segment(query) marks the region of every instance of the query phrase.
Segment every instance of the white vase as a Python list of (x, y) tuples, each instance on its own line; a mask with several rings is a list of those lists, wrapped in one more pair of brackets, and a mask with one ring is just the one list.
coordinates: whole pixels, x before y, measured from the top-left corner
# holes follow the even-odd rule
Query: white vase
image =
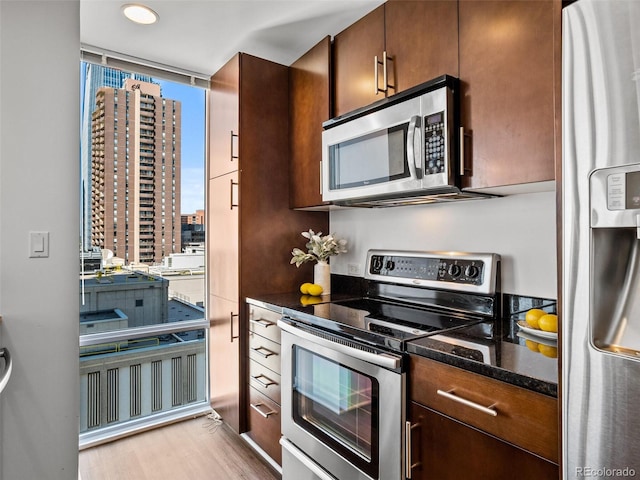
[(323, 290), (323, 295), (330, 294), (331, 281), (330, 276), (330, 265), (325, 261), (318, 261), (314, 266), (314, 283), (321, 286)]

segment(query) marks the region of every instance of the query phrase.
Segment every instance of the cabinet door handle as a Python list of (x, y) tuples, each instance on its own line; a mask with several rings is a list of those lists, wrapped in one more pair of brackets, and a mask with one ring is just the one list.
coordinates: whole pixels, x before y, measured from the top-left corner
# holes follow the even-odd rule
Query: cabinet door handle
[(498, 415), (498, 412), (494, 409), (495, 403), (487, 407), (483, 406), (479, 404), (463, 398), (458, 396), (454, 394), (454, 390), (447, 391), (443, 391), (438, 388), (437, 394), (456, 402), (460, 403), (467, 406), (494, 417)]
[[(278, 383), (273, 381), (268, 377), (263, 374), (261, 374), (256, 376), (252, 376), (253, 379), (262, 386), (262, 387), (267, 388), (272, 385), (278, 385)], [(261, 378), (267, 380), (265, 381), (261, 380)]]
[(272, 415), (277, 413), (276, 411), (272, 410), (266, 411), (268, 412), (264, 412), (258, 407), (265, 406), (264, 404), (260, 402), (261, 403), (255, 403), (257, 404), (250, 403), (251, 408), (252, 408), (265, 418), (267, 418)]
[(459, 157), (460, 155), (459, 164), (459, 172), (461, 176), (466, 175), (467, 170), (465, 161), (466, 159), (465, 157), (466, 153), (465, 142), (466, 138), (471, 139), (471, 133), (465, 133), (464, 127), (460, 127), (459, 136), (460, 136), (459, 141)]
[(230, 312), (230, 340), (232, 344), (234, 340), (234, 339), (238, 339), (239, 335), (234, 336), (234, 328), (233, 330), (234, 317), (239, 317), (239, 314), (235, 314), (232, 312)]
[(460, 127), (459, 130), (459, 158), (460, 156), (459, 163), (459, 171), (460, 175), (464, 175), (464, 157), (465, 153), (464, 136), (464, 127)]
[(230, 184), (230, 207), (231, 211), (234, 207), (239, 207), (239, 203), (234, 203), (234, 187), (238, 187), (239, 183), (233, 181), (235, 180), (231, 179)]
[(374, 58), (374, 93), (377, 97), (378, 93), (385, 91), (384, 90), (379, 88), (379, 77), (378, 73), (380, 62), (377, 55), (375, 55)]
[(271, 327), (272, 326), (276, 326), (276, 323), (274, 322), (269, 321), (265, 319), (261, 318), (256, 319), (250, 318), (250, 320), (249, 320), (251, 323), (259, 325), (265, 328)]
[(277, 355), (277, 353), (270, 350), (265, 347), (261, 346), (257, 348), (251, 347), (251, 350), (258, 354), (259, 355), (264, 358), (268, 358), (268, 357), (273, 355)]
[(389, 61), (393, 61), (393, 58), (388, 55), (386, 51), (384, 51), (383, 54), (383, 73), (384, 91), (387, 92), (389, 88), (391, 88), (395, 89), (395, 86), (389, 83), (388, 67), (388, 63)]
[[(393, 58), (387, 55), (387, 51), (383, 51), (382, 62), (376, 54), (374, 57), (374, 94), (378, 96), (378, 93), (386, 93), (389, 88), (395, 88), (394, 85), (389, 84), (388, 71), (388, 62), (393, 60)], [(379, 86), (379, 66), (382, 65), (383, 71), (383, 87), (382, 90)]]
[(239, 138), (237, 133), (235, 135), (232, 129), (230, 132), (230, 161), (234, 162), (233, 161), (239, 159), (238, 155), (234, 155), (234, 140), (235, 138)]
[(412, 476), (412, 470), (417, 467), (420, 466), (420, 462), (412, 463), (412, 429), (420, 427), (420, 423), (412, 425), (410, 421), (405, 421), (405, 471), (406, 479), (411, 480)]

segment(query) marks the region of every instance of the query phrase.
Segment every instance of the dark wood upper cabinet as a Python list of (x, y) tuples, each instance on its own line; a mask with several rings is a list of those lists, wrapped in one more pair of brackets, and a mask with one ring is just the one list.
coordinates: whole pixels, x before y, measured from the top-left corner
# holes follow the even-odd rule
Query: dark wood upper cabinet
[[(334, 116), (340, 115), (444, 74), (458, 76), (458, 32), (457, 1), (390, 0), (337, 35), (334, 40), (335, 97)], [(386, 60), (387, 84), (385, 84), (383, 64)]]
[(456, 1), (446, 0), (441, 1), (415, 0), (389, 0), (385, 5), (385, 40), (387, 54), (393, 59), (390, 63), (394, 74), (389, 76), (395, 88), (392, 93), (403, 91), (421, 83), (445, 74), (458, 77), (458, 10)]
[(320, 178), (320, 167), (322, 159), (322, 123), (331, 117), (330, 109), (331, 39), (327, 36), (291, 65), (289, 71), (290, 127), (290, 179), (291, 197), (290, 202), (292, 208), (307, 208), (323, 205)]
[(521, 1), (459, 0), (459, 59), (462, 96), (461, 116), (467, 134), (466, 149), (466, 163), (471, 173), (463, 179), (463, 187), (482, 188), (555, 180), (554, 165), (559, 134), (559, 126), (560, 64), (559, 46), (560, 38), (561, 4), (557, 0)]
[(383, 4), (335, 36), (333, 48), (334, 88), (334, 107), (333, 116), (338, 116), (360, 107), (367, 105), (385, 96), (375, 90), (374, 77), (374, 60), (375, 56), (381, 57), (385, 48), (384, 33), (384, 15), (385, 7)]
[(240, 56), (236, 55), (212, 76), (210, 83), (209, 108), (213, 113), (209, 127), (209, 179), (237, 170), (239, 157), (238, 153), (239, 107), (239, 92)]

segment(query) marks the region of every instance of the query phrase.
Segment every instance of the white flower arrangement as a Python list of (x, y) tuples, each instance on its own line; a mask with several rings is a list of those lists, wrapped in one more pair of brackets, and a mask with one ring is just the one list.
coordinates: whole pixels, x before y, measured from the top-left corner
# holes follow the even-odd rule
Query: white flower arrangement
[(334, 256), (347, 251), (346, 247), (347, 241), (343, 239), (339, 239), (332, 235), (322, 236), (322, 232), (315, 233), (312, 229), (307, 232), (302, 232), (301, 235), (309, 240), (306, 245), (308, 252), (306, 253), (302, 250), (298, 248), (293, 248), (292, 255), (291, 264), (295, 263), (297, 267), (308, 261), (327, 262), (330, 256)]

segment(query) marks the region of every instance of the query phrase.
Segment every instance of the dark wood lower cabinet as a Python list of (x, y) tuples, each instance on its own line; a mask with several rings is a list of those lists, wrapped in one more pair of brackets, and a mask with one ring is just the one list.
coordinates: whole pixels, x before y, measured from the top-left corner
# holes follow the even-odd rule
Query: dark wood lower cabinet
[(282, 459), (281, 448), (279, 442), (281, 427), (281, 423), (280, 406), (268, 397), (260, 393), (254, 388), (250, 386), (249, 393), (248, 424), (249, 428), (247, 433), (274, 461), (280, 465), (282, 464)]
[[(484, 433), (414, 402), (411, 403), (410, 419), (415, 426), (412, 431), (412, 447), (411, 458), (413, 465), (411, 480), (456, 480), (470, 478), (477, 480), (508, 480), (516, 478), (520, 480), (550, 480), (559, 478), (558, 466), (499, 439)], [(529, 435), (537, 435), (534, 430)]]

